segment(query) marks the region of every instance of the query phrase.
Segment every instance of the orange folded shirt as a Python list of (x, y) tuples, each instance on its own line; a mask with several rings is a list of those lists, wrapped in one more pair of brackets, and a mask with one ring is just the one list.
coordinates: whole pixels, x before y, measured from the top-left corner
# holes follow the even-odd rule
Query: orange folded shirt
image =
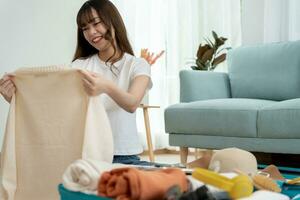
[(156, 200), (163, 199), (167, 191), (171, 186), (176, 185), (180, 187), (182, 192), (187, 191), (187, 181), (185, 173), (178, 169), (166, 169), (154, 171), (147, 171), (139, 170), (135, 168), (118, 168), (102, 174), (101, 178), (98, 185), (98, 195), (113, 198), (115, 198), (118, 200), (152, 200)]

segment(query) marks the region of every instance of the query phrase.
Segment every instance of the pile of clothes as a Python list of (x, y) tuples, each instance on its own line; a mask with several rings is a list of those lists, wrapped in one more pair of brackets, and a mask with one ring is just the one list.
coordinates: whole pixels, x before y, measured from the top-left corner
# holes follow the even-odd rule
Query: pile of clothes
[(108, 197), (113, 199), (124, 200), (128, 199), (137, 200), (181, 199), (195, 199), (214, 200), (221, 199), (225, 200), (230, 198), (227, 192), (212, 192), (205, 186), (198, 187), (201, 183), (196, 183), (196, 180), (191, 177), (188, 177), (181, 169), (177, 168), (157, 169), (148, 167), (136, 166), (128, 166), (117, 164), (111, 164), (104, 162), (92, 160), (77, 160), (67, 168), (63, 176), (63, 185), (67, 190), (97, 195), (101, 197)]
[[(290, 199), (282, 190), (282, 185), (278, 184), (280, 181), (285, 184), (290, 183), (280, 173), (276, 166), (271, 165), (260, 171), (257, 170), (257, 162), (254, 156), (249, 152), (240, 149), (232, 148), (217, 151), (209, 158), (209, 162), (205, 161), (206, 156), (202, 156), (202, 161), (198, 160), (188, 164), (191, 168), (192, 165), (203, 167), (190, 170), (180, 168), (168, 167), (134, 166), (118, 164), (113, 164), (105, 162), (85, 159), (77, 160), (68, 167), (63, 175), (63, 185), (66, 190), (84, 193), (88, 195), (96, 195), (100, 197), (104, 197), (121, 200), (129, 199), (136, 200), (186, 200), (190, 199), (217, 200), (242, 199), (247, 200), (267, 199), (282, 200)], [(300, 181), (296, 179), (292, 182), (296, 183)], [(206, 170), (203, 164), (204, 162), (207, 166)]]

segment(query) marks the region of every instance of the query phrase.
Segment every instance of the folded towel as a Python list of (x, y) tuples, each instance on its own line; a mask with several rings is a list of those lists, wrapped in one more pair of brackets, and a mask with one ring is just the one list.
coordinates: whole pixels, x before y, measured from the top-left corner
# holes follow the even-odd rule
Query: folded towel
[(139, 170), (135, 168), (118, 168), (120, 169), (115, 169), (108, 172), (104, 172), (101, 177), (98, 187), (98, 195), (103, 196), (110, 197), (119, 200), (157, 200), (163, 199), (166, 192), (172, 185), (177, 185), (181, 188), (181, 192), (187, 191), (187, 181), (185, 173), (179, 169), (166, 169), (155, 171), (145, 171)]
[(63, 183), (64, 187), (72, 191), (79, 191), (88, 194), (97, 194), (97, 187), (101, 174), (105, 171), (109, 171), (116, 168), (124, 167), (124, 165), (120, 164), (112, 164), (107, 162), (95, 160), (87, 159), (79, 159), (69, 165), (63, 175)]

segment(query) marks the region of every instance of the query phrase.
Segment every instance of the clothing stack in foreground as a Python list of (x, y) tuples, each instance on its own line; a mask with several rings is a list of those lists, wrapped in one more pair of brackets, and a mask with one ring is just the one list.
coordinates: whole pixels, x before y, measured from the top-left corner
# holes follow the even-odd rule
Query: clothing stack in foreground
[[(77, 160), (68, 167), (63, 175), (63, 183), (64, 187), (71, 191), (78, 192), (82, 192), (89, 195), (93, 198), (95, 193), (101, 197), (123, 199), (163, 199), (166, 192), (172, 185), (178, 185), (181, 193), (187, 191), (188, 183), (184, 172), (179, 169), (175, 168), (152, 170), (151, 168), (147, 168), (147, 170), (138, 169), (135, 167), (117, 164), (113, 164), (91, 160)], [(69, 192), (60, 186), (60, 190), (62, 198), (68, 198), (77, 194), (81, 196), (83, 194)]]
[[(59, 185), (59, 191), (61, 196), (61, 200), (93, 200), (110, 199), (155, 200), (192, 200), (196, 199), (211, 200), (227, 200), (234, 199), (257, 200), (261, 199), (286, 200), (297, 195), (294, 193), (285, 193), (287, 192), (279, 181), (276, 183), (271, 177), (275, 175), (270, 168), (274, 169), (274, 166), (268, 167), (263, 170), (254, 176), (262, 176), (263, 172), (267, 175), (267, 171), (271, 172), (269, 177), (263, 177), (263, 180), (268, 179), (268, 184), (259, 185), (262, 183), (251, 180), (251, 177), (244, 174), (228, 173), (218, 173), (201, 168), (197, 168), (193, 171), (192, 176), (185, 175), (184, 172), (190, 173), (189, 171), (180, 169), (170, 168), (164, 169), (146, 166), (134, 166), (118, 165), (90, 160), (78, 160), (68, 167), (63, 176), (63, 184)], [(288, 182), (283, 176), (281, 183)], [(255, 189), (252, 195), (253, 189)]]

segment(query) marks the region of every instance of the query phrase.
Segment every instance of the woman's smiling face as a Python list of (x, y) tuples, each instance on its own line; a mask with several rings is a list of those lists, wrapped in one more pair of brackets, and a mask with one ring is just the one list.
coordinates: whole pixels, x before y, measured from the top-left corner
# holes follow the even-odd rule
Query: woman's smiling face
[(83, 34), (85, 38), (89, 43), (91, 45), (99, 51), (105, 51), (109, 49), (107, 48), (112, 48), (110, 41), (106, 40), (104, 37), (108, 30), (105, 25), (102, 21), (95, 9), (92, 9), (91, 12), (92, 17), (82, 28)]

